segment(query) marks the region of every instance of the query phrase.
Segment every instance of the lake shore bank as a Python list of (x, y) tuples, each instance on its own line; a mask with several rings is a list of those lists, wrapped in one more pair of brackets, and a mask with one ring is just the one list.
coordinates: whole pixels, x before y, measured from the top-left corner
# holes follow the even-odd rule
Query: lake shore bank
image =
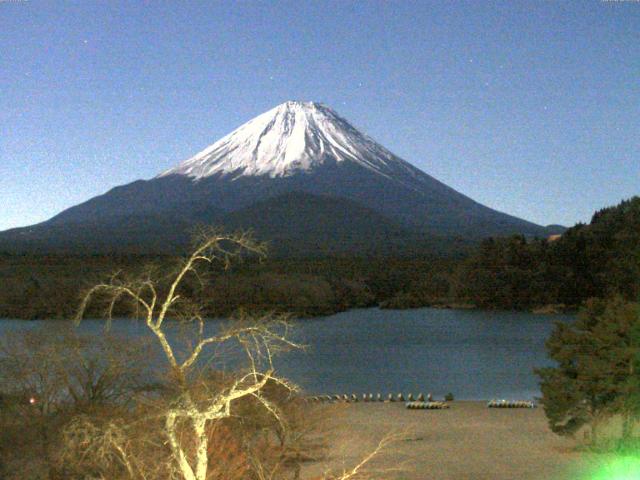
[(305, 476), (312, 478), (329, 468), (338, 470), (357, 464), (363, 457), (374, 449), (381, 438), (390, 433), (399, 433), (404, 437), (386, 448), (370, 465), (372, 469), (383, 472), (386, 479), (490, 480), (502, 479), (535, 480), (572, 480), (581, 479), (593, 460), (592, 456), (576, 452), (574, 441), (559, 437), (550, 431), (542, 409), (489, 409), (483, 401), (454, 401), (448, 410), (407, 410), (402, 403), (365, 403), (332, 405), (329, 417), (332, 441), (325, 461), (306, 465)]
[[(538, 306), (533, 308), (520, 310), (478, 307), (477, 305), (466, 303), (429, 302), (417, 304), (409, 304), (405, 305), (393, 303), (381, 302), (383, 303), (360, 304), (356, 304), (334, 309), (327, 309), (310, 312), (306, 311), (294, 312), (296, 311), (285, 312), (298, 320), (313, 319), (324, 317), (331, 316), (356, 310), (369, 309), (392, 310), (418, 310), (428, 308), (440, 310), (452, 310), (500, 313), (500, 312), (507, 313), (511, 312), (518, 313), (529, 313), (537, 315), (573, 315), (577, 314), (578, 308), (574, 306), (557, 305), (553, 304)], [(36, 321), (70, 321), (70, 318), (52, 315), (53, 316), (24, 316), (16, 315), (4, 317), (0, 315), (0, 319), (11, 320)], [(131, 317), (121, 317), (121, 319), (129, 320), (134, 319)], [(235, 312), (229, 312), (228, 315), (232, 316)], [(217, 319), (213, 315), (211, 319)], [(262, 311), (257, 312), (259, 315)]]

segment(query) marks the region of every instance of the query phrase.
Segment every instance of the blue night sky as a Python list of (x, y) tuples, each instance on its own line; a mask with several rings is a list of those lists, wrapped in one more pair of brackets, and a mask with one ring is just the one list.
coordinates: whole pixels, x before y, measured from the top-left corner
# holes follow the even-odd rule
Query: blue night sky
[(640, 192), (640, 1), (470, 2), (183, 2), (77, 2), (4, 0), (0, 6), (0, 229), (36, 223), (119, 184), (151, 177), (195, 153), (254, 116), (288, 99), (324, 102), (389, 149), (446, 184), (489, 206), (541, 224), (588, 221), (593, 211)]

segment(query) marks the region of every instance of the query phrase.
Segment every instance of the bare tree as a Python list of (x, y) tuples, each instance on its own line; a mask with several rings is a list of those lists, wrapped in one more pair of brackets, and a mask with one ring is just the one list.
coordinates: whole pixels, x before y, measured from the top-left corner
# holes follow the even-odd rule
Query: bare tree
[[(198, 267), (219, 262), (226, 268), (245, 251), (262, 257), (265, 253), (264, 245), (257, 243), (247, 234), (229, 235), (207, 230), (198, 240), (192, 252), (171, 277), (165, 293), (160, 282), (149, 273), (135, 279), (124, 279), (119, 275), (113, 275), (108, 282), (95, 285), (85, 293), (76, 321), (80, 322), (90, 301), (97, 296), (107, 300), (107, 320), (111, 319), (116, 304), (123, 299), (131, 301), (140, 309), (144, 322), (161, 347), (170, 372), (177, 386), (176, 396), (164, 413), (164, 429), (176, 467), (184, 480), (206, 480), (209, 467), (209, 449), (208, 424), (232, 417), (236, 403), (241, 399), (249, 397), (254, 399), (279, 422), (286, 422), (278, 408), (262, 393), (266, 385), (274, 383), (292, 392), (296, 387), (274, 374), (273, 354), (284, 348), (300, 348), (289, 337), (289, 327), (286, 316), (267, 315), (257, 318), (243, 317), (223, 331), (214, 335), (205, 335), (204, 318), (199, 306), (181, 295), (181, 288), (188, 274), (200, 278), (201, 271)], [(244, 372), (215, 392), (204, 391), (201, 383), (194, 384), (193, 373), (206, 348), (225, 344), (234, 341), (241, 346), (246, 356), (248, 367)], [(169, 316), (195, 327), (196, 339), (186, 351), (180, 352), (167, 336), (166, 327)], [(179, 435), (184, 424), (188, 425), (189, 441), (183, 441), (184, 433)]]
[(0, 463), (12, 472), (0, 472), (0, 478), (11, 478), (10, 473), (23, 472), (27, 464), (32, 472), (29, 476), (51, 475), (55, 466), (61, 431), (69, 418), (82, 412), (91, 412), (95, 416), (99, 410), (101, 415), (123, 409), (135, 394), (146, 387), (145, 364), (146, 354), (144, 342), (108, 335), (99, 336), (80, 334), (68, 324), (56, 324), (48, 327), (8, 333), (0, 339), (0, 390), (2, 394), (0, 410)]
[(405, 470), (400, 466), (396, 466), (384, 468), (372, 468), (372, 463), (391, 445), (406, 437), (406, 432), (404, 433), (391, 433), (384, 436), (372, 450), (360, 460), (360, 462), (350, 469), (344, 469), (340, 474), (333, 474), (329, 473), (325, 475), (323, 480), (367, 480), (373, 478), (388, 478), (392, 472), (397, 472)]
[[(212, 443), (212, 434), (235, 417), (242, 417), (242, 405), (253, 402), (253, 410), (260, 409), (278, 425), (274, 434), (282, 444), (289, 431), (288, 419), (272, 395), (274, 388), (290, 396), (296, 392), (296, 386), (276, 375), (273, 362), (274, 355), (283, 350), (302, 348), (290, 338), (290, 328), (287, 316), (271, 314), (256, 317), (241, 313), (236, 320), (214, 334), (207, 333), (204, 316), (199, 303), (189, 299), (188, 282), (195, 280), (202, 283), (203, 276), (217, 264), (226, 269), (245, 252), (261, 258), (265, 257), (265, 246), (257, 242), (248, 234), (226, 234), (206, 229), (197, 239), (191, 254), (183, 260), (173, 273), (165, 277), (150, 269), (133, 279), (117, 273), (106, 282), (95, 285), (85, 292), (76, 320), (80, 323), (91, 301), (102, 300), (106, 306), (105, 318), (110, 322), (115, 308), (121, 301), (130, 303), (160, 346), (171, 382), (169, 399), (156, 414), (161, 420), (164, 443), (155, 445), (159, 452), (168, 448), (170, 458), (162, 477), (186, 480), (210, 480), (218, 477), (213, 473), (216, 451)], [(68, 438), (77, 445), (93, 445), (103, 461), (116, 463), (127, 478), (152, 478), (134, 457), (135, 448), (127, 435), (128, 426), (114, 421), (99, 426), (85, 418), (70, 424), (66, 432)], [(203, 374), (202, 363), (210, 366), (211, 354), (230, 344), (235, 345), (244, 357), (246, 367), (233, 375), (219, 373), (223, 369), (214, 369), (218, 376), (214, 382)], [(261, 464), (253, 455), (246, 462), (253, 471), (253, 476), (260, 479), (285, 478), (280, 470), (292, 456), (283, 454), (269, 465)], [(375, 451), (353, 469), (328, 478), (344, 480), (362, 478), (365, 467), (388, 442), (385, 438)], [(167, 334), (168, 326), (177, 324), (190, 328), (191, 340), (181, 347), (173, 336)], [(294, 440), (300, 446), (301, 439), (295, 436)], [(299, 468), (293, 475), (298, 478)]]

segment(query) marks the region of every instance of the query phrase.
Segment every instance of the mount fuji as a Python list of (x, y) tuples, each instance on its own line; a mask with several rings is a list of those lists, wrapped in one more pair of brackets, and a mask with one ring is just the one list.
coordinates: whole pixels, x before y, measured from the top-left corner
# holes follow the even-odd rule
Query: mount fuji
[(5, 249), (18, 245), (44, 250), (51, 249), (128, 250), (155, 252), (185, 244), (193, 226), (199, 223), (213, 223), (229, 228), (255, 228), (259, 237), (287, 246), (284, 250), (300, 253), (330, 253), (343, 250), (365, 251), (374, 243), (381, 248), (405, 249), (427, 237), (448, 237), (477, 238), (518, 233), (530, 236), (548, 236), (549, 229), (489, 208), (456, 191), (403, 160), (358, 130), (329, 107), (319, 103), (289, 101), (254, 118), (194, 156), (151, 179), (134, 181), (64, 211), (44, 223), (0, 233), (0, 248)]

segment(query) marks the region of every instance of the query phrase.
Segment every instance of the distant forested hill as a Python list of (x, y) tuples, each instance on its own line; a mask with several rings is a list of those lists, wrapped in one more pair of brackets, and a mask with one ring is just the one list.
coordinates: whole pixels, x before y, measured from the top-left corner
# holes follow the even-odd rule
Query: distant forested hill
[(549, 304), (578, 305), (589, 297), (604, 297), (619, 294), (630, 300), (638, 299), (640, 295), (640, 197), (635, 197), (612, 207), (603, 209), (595, 213), (589, 224), (579, 224), (567, 230), (563, 235), (552, 241), (539, 240), (527, 241), (521, 236), (486, 240), (458, 269), (455, 281), (455, 296), (459, 299), (465, 299), (481, 307), (518, 308), (529, 308)]
[[(395, 225), (370, 216), (367, 222), (347, 203), (318, 198), (325, 221), (336, 234), (335, 238), (327, 238), (314, 231), (312, 237), (320, 243), (341, 242), (349, 247), (332, 256), (271, 256), (265, 264), (250, 259), (228, 271), (211, 271), (210, 281), (202, 287), (195, 281), (187, 288), (198, 288), (211, 316), (228, 315), (237, 309), (286, 311), (302, 315), (322, 315), (351, 308), (377, 305), (388, 308), (407, 308), (427, 306), (468, 306), (503, 309), (532, 309), (552, 305), (573, 310), (590, 297), (605, 297), (618, 294), (630, 300), (640, 298), (640, 196), (594, 213), (591, 223), (576, 225), (555, 239), (530, 239), (520, 236), (487, 239), (477, 246), (460, 244), (448, 257), (417, 248), (410, 256), (404, 248), (401, 255), (388, 246), (410, 239)], [(145, 255), (0, 254), (0, 317), (29, 318), (68, 318), (78, 305), (80, 289), (115, 270), (134, 271), (150, 261), (160, 265), (177, 261), (175, 255)], [(288, 197), (265, 202), (264, 209), (281, 222), (267, 222), (253, 211), (229, 217), (229, 227), (244, 227), (255, 223), (257, 235), (271, 236), (286, 223), (289, 207)], [(345, 225), (355, 223), (359, 230), (384, 238), (384, 249), (369, 250), (367, 255), (351, 254), (359, 251), (357, 243), (350, 243)], [(292, 244), (282, 241), (271, 244), (275, 251), (293, 249)], [(290, 224), (288, 232), (304, 232), (309, 224)]]

